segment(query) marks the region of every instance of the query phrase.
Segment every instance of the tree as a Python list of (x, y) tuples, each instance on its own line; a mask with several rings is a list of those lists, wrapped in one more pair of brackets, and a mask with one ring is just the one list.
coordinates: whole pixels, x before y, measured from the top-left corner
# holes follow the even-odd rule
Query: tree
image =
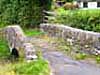
[(40, 6), (41, 6), (46, 10), (50, 10), (51, 9), (52, 1), (53, 0), (39, 0), (40, 2)]
[(43, 17), (42, 13), (43, 9), (50, 10), (51, 5), (52, 1), (53, 0), (43, 0), (45, 1), (41, 0), (0, 0), (0, 24), (2, 23), (6, 25), (11, 24), (20, 24), (21, 26), (30, 27), (28, 26), (33, 27), (39, 25), (42, 21), (42, 17)]

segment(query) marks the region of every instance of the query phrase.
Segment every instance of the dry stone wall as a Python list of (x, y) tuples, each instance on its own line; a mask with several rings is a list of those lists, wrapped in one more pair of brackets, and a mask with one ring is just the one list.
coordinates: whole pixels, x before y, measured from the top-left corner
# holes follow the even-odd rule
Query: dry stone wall
[(52, 24), (45, 23), (40, 25), (41, 31), (45, 32), (46, 33), (51, 37), (52, 37), (52, 36), (61, 38), (68, 42), (68, 41), (72, 43), (74, 45), (78, 44), (79, 45), (83, 48), (82, 49), (86, 50), (87, 51), (91, 51), (93, 53), (100, 54), (100, 33), (98, 33), (90, 31), (86, 31), (79, 29), (74, 28), (67, 26), (64, 25)]
[(24, 55), (28, 61), (29, 60), (36, 59), (37, 57), (35, 54), (35, 49), (31, 43), (25, 41), (25, 39), (27, 39), (22, 30), (20, 27), (21, 26), (15, 25), (13, 26), (6, 26), (8, 27), (4, 28), (4, 31), (5, 37), (8, 43), (10, 50), (11, 53), (12, 51), (12, 49), (15, 48), (18, 50), (19, 54), (20, 56), (20, 54), (24, 54)]

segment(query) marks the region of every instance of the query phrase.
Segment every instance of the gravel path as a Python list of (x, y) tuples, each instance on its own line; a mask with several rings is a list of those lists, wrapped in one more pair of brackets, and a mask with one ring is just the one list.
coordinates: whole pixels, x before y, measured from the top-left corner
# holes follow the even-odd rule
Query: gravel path
[(73, 60), (69, 57), (60, 52), (59, 52), (55, 50), (51, 50), (54, 48), (52, 46), (47, 43), (47, 42), (40, 39), (34, 38), (32, 38), (30, 42), (34, 44), (36, 46), (40, 47), (43, 54), (43, 57), (47, 60), (48, 60), (52, 70), (52, 75), (100, 75), (100, 67), (95, 66), (90, 64), (84, 63), (86, 62), (81, 62), (74, 60)]

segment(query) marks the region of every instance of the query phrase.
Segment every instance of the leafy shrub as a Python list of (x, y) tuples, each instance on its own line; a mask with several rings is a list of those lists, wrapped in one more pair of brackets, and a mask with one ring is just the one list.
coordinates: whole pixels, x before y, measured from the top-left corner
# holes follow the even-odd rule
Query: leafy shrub
[(47, 8), (49, 11), (51, 3), (52, 0), (47, 0), (41, 1), (45, 3), (47, 4), (41, 5), (41, 2), (40, 0), (0, 0), (0, 24), (6, 25), (11, 24), (19, 24), (26, 27), (32, 26), (31, 27), (39, 25), (42, 21), (42, 12), (43, 8)]
[(96, 10), (67, 10), (67, 15), (66, 12), (62, 14), (60, 14), (60, 11), (59, 13), (60, 15), (56, 16), (56, 18), (54, 22), (59, 23), (60, 23), (71, 26), (72, 27), (79, 28), (85, 30), (93, 31), (98, 32), (100, 32), (100, 12), (98, 8), (98, 10), (94, 9)]

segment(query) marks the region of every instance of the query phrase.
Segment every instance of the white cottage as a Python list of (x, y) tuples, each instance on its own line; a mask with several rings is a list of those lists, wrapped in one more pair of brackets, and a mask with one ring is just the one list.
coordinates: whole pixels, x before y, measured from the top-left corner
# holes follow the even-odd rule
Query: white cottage
[(87, 8), (91, 9), (100, 8), (100, 0), (77, 0), (78, 3), (80, 8)]

